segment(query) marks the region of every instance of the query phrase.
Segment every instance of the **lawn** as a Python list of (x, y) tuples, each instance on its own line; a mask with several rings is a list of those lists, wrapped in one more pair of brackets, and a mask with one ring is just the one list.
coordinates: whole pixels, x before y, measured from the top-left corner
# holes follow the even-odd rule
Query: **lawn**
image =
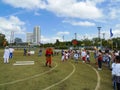
[[(71, 59), (67, 61), (63, 62), (61, 62), (61, 57), (60, 55), (56, 56), (53, 56), (52, 68), (46, 67), (45, 66), (45, 56), (43, 52), (43, 54), (40, 58), (40, 56), (38, 56), (38, 51), (36, 48), (35, 54), (30, 56), (23, 56), (23, 50), (15, 50), (13, 59), (10, 59), (10, 63), (8, 64), (4, 64), (3, 61), (3, 50), (0, 50), (0, 90), (113, 90), (112, 85), (111, 76), (111, 72), (104, 64), (103, 66), (103, 70), (98, 72), (97, 67), (94, 63), (93, 57), (91, 57), (91, 63), (89, 64), (82, 63), (82, 61), (79, 61), (79, 63), (76, 63)], [(36, 63), (33, 65), (22, 65), (16, 66), (12, 65), (17, 61), (33, 61)]]

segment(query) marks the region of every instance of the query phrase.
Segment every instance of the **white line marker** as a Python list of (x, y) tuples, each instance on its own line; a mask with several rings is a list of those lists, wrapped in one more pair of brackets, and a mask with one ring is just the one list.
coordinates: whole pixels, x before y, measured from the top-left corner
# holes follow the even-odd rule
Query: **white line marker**
[(90, 66), (96, 73), (98, 78), (97, 79), (97, 86), (96, 84), (95, 90), (99, 90), (100, 86), (100, 77), (99, 73), (95, 68), (90, 65), (87, 66)]
[(12, 65), (34, 65), (34, 61), (15, 61), (17, 62)]
[(27, 80), (35, 78), (45, 74), (53, 70), (58, 66), (56, 62), (55, 65), (56, 63), (55, 67), (54, 67), (48, 71), (35, 75), (22, 79), (17, 80), (5, 83), (1, 83), (0, 86), (6, 85), (13, 84)]
[(60, 81), (44, 89), (41, 90), (47, 90), (55, 86), (60, 84), (66, 80), (71, 77), (71, 76), (75, 71), (76, 70), (75, 65), (74, 66), (71, 62), (71, 64), (73, 67), (73, 71), (66, 77)]

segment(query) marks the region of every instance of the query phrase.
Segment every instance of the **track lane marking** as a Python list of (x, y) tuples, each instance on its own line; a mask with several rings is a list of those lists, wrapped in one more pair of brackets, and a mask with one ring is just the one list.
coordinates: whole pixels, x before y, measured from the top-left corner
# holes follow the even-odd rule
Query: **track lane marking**
[(97, 76), (97, 84), (95, 88), (95, 90), (99, 90), (100, 86), (100, 78), (101, 80), (99, 73), (95, 68), (90, 65), (87, 65), (90, 67), (96, 72)]
[(71, 64), (73, 67), (73, 71), (66, 77), (60, 81), (49, 86), (41, 90), (47, 90), (55, 86), (60, 84), (72, 76), (76, 69), (74, 64), (71, 63)]
[(55, 61), (56, 66), (55, 64), (55, 67), (54, 67), (48, 71), (46, 71), (42, 73), (31, 76), (26, 78), (13, 81), (5, 83), (1, 83), (0, 86), (6, 85), (13, 84), (27, 80), (35, 78), (45, 74), (53, 70), (58, 66), (56, 62)]

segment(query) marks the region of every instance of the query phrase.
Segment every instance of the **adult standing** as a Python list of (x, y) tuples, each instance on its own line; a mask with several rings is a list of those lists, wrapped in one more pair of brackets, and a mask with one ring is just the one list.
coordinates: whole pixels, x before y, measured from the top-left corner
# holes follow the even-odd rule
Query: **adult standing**
[(102, 63), (103, 59), (102, 52), (100, 49), (98, 53), (98, 59), (97, 57), (98, 63), (98, 70), (102, 70)]
[(98, 52), (97, 48), (95, 48), (94, 53), (95, 64), (98, 64), (97, 59), (98, 56)]
[(9, 59), (10, 51), (8, 46), (6, 46), (4, 50), (4, 56), (3, 54), (4, 62), (5, 63), (9, 63)]
[(28, 49), (24, 48), (24, 54), (22, 55), (26, 56), (27, 54), (27, 50)]
[(46, 58), (46, 63), (45, 63), (47, 67), (49, 63), (49, 67), (51, 67), (52, 59), (53, 52), (52, 48), (48, 47), (46, 50), (45, 54)]
[(116, 64), (114, 68), (115, 81), (116, 81), (117, 90), (120, 90), (120, 56), (116, 56)]

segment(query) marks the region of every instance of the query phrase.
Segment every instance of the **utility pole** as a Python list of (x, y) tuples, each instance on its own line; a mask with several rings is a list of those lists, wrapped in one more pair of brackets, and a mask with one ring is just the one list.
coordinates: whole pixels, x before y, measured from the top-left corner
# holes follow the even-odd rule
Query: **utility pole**
[(101, 33), (103, 34), (103, 39), (105, 39), (105, 33)]
[(102, 41), (100, 36), (101, 32), (101, 27), (97, 27), (98, 29), (98, 36), (100, 44), (100, 48), (102, 49)]
[(14, 42), (14, 31), (11, 31), (10, 40), (10, 41), (11, 46)]
[(75, 39), (77, 39), (77, 33), (75, 33)]

